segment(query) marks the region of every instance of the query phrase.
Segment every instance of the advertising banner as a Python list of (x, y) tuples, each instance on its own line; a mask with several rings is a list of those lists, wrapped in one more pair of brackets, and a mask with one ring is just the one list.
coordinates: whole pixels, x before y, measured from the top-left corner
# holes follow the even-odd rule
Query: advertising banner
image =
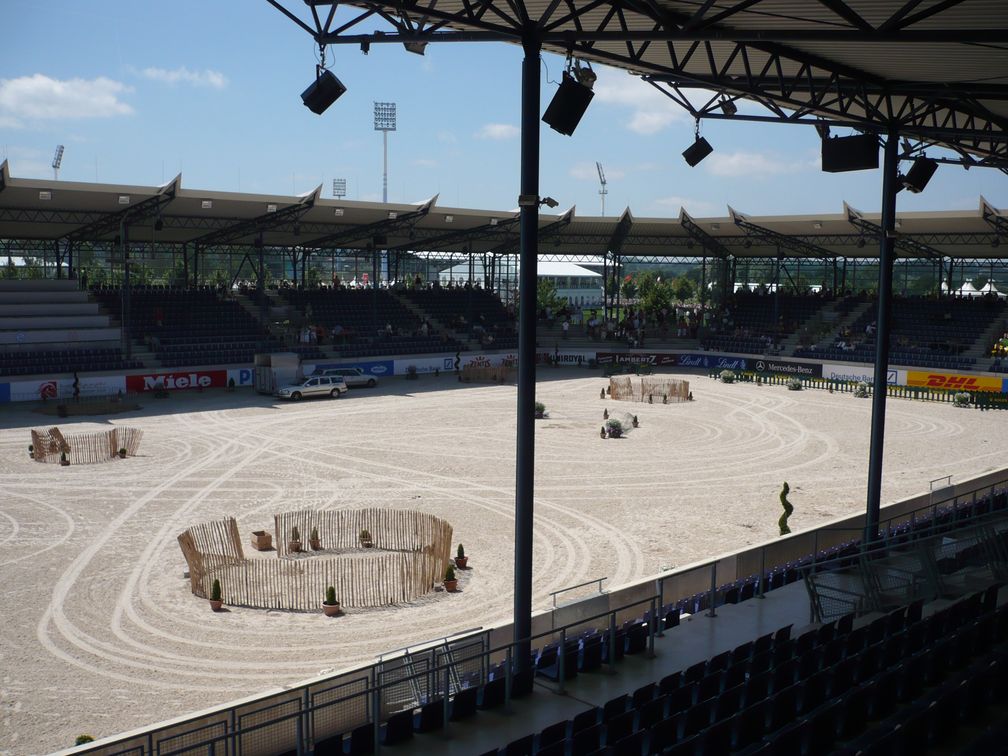
[(783, 375), (801, 377), (823, 377), (823, 368), (822, 364), (790, 361), (771, 358), (763, 358), (750, 361), (750, 366), (756, 373), (767, 373), (775, 375)]
[(306, 363), (302, 365), (302, 370), (305, 375), (309, 375), (313, 372), (330, 368), (356, 368), (361, 370), (364, 374), (378, 377), (389, 376), (393, 374), (394, 364), (393, 360), (383, 360), (381, 361), (345, 361), (330, 363), (324, 363), (320, 362), (314, 364)]
[(132, 375), (126, 377), (126, 387), (129, 392), (140, 393), (162, 389), (169, 390), (184, 390), (214, 388), (222, 388), (226, 386), (229, 375), (227, 370), (192, 370), (194, 371)]
[(725, 369), (736, 370), (746, 370), (752, 361), (745, 358), (707, 353), (694, 353), (692, 354), (680, 354), (676, 364), (681, 367), (700, 368), (708, 370), (721, 370)]
[[(72, 377), (41, 379), (9, 383), (9, 401), (36, 401), (41, 399), (52, 400), (68, 400), (74, 397), (74, 380)], [(81, 397), (111, 396), (126, 391), (126, 382), (124, 376), (84, 376), (79, 378), (78, 388)]]
[(6, 403), (11, 401), (10, 390), (10, 384), (2, 383), (4, 384), (0, 384), (0, 403)]
[(1004, 380), (999, 378), (980, 376), (972, 376), (930, 371), (907, 371), (907, 385), (959, 391), (990, 391), (1001, 392), (1004, 388)]
[(228, 369), (227, 373), (228, 381), (234, 380), (235, 386), (249, 386), (253, 385), (253, 379), (254, 373), (253, 368), (240, 368), (238, 369)]
[(622, 365), (633, 365), (646, 364), (654, 366), (677, 366), (677, 359), (680, 355), (673, 353), (620, 352), (616, 353), (608, 352), (598, 352), (596, 356), (597, 362), (601, 365), (617, 364)]
[(540, 351), (536, 353), (536, 364), (549, 364), (563, 366), (576, 366), (587, 365), (589, 361), (596, 358), (596, 352), (584, 350), (556, 350), (552, 351)]
[(453, 354), (444, 354), (440, 355), (427, 355), (393, 360), (393, 375), (405, 375), (410, 366), (415, 367), (418, 373), (433, 373), (437, 370), (441, 372), (454, 372), (458, 364), (460, 368), (463, 359)]
[[(873, 384), (874, 380), (874, 368), (848, 364), (823, 363), (822, 368), (822, 377), (831, 380), (858, 382)], [(900, 381), (900, 371), (891, 367), (887, 372), (887, 384), (892, 385), (905, 385), (905, 379)]]

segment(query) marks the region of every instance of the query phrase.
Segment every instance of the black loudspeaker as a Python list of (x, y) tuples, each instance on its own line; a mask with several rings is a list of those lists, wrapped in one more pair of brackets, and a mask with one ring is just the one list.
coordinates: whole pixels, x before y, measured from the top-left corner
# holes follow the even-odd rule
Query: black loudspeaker
[(317, 114), (321, 114), (337, 99), (345, 92), (346, 88), (335, 75), (325, 69), (317, 78), (301, 95), (304, 105)]
[(689, 166), (694, 167), (714, 150), (706, 139), (702, 137), (698, 137), (696, 141), (682, 153), (683, 156)]
[(576, 80), (565, 71), (560, 85), (544, 114), (542, 120), (559, 133), (570, 136), (575, 130), (594, 95), (593, 91)]
[(924, 156), (920, 156), (914, 162), (910, 169), (902, 180), (903, 186), (910, 191), (914, 193), (918, 193), (922, 191), (938, 168), (938, 163)]
[(821, 167), (824, 172), (841, 172), (874, 169), (879, 167), (878, 148), (878, 137), (872, 134), (850, 136), (826, 139), (822, 140)]

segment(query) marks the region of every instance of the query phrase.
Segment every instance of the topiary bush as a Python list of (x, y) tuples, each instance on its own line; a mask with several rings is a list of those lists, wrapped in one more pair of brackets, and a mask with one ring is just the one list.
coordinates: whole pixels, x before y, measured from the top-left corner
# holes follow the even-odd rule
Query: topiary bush
[(720, 378), (721, 382), (726, 383), (734, 383), (736, 379), (736, 375), (735, 372), (729, 369), (724, 369), (720, 374)]
[(325, 599), (324, 604), (331, 606), (335, 605), (339, 603), (336, 595), (335, 586), (328, 586), (326, 590)]
[(540, 419), (546, 416), (546, 410), (545, 406), (542, 402), (536, 401), (534, 405), (534, 414), (536, 419)]
[(798, 391), (803, 390), (803, 385), (800, 379), (796, 377), (793, 377), (788, 380), (787, 385), (787, 390)]
[(219, 579), (214, 578), (212, 585), (210, 600), (215, 601), (222, 601), (222, 594), (221, 585)]
[(623, 432), (623, 426), (621, 421), (613, 418), (606, 421), (606, 426), (607, 434), (612, 438), (618, 438), (622, 436)]
[(855, 397), (860, 398), (869, 398), (869, 386), (867, 382), (862, 381), (857, 383), (853, 393)]
[(779, 496), (781, 504), (785, 510), (779, 519), (778, 523), (781, 536), (792, 533), (788, 525), (788, 520), (794, 510), (793, 505), (791, 505), (787, 498), (789, 491), (789, 486), (786, 480), (783, 484), (782, 490)]
[(957, 392), (954, 396), (953, 401), (954, 405), (958, 407), (970, 407), (971, 397), (970, 392)]

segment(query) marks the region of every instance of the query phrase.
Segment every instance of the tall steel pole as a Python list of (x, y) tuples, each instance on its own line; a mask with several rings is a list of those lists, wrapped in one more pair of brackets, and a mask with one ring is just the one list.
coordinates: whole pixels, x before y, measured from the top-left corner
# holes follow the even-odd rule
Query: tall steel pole
[[(388, 132), (396, 130), (396, 104), (389, 102), (374, 102), (374, 129), (383, 133), (383, 188), (382, 199), (383, 203), (387, 203), (388, 149)], [(382, 249), (380, 253), (382, 278), (388, 281), (388, 266), (387, 251)], [(377, 279), (373, 284), (377, 287)]]
[(898, 132), (892, 126), (887, 135), (884, 153), (881, 227), (876, 332), (876, 354), (875, 359), (866, 511), (864, 541), (866, 545), (878, 539), (884, 439), (892, 300), (893, 267), (898, 157)]
[(522, 65), (521, 112), (520, 198), (519, 319), (515, 521), (514, 582), (514, 632), (516, 672), (531, 674), (531, 636), (533, 544), (535, 431), (534, 426), (537, 256), (538, 252), (540, 123), (540, 57), (541, 41), (531, 32), (523, 39), (524, 57)]

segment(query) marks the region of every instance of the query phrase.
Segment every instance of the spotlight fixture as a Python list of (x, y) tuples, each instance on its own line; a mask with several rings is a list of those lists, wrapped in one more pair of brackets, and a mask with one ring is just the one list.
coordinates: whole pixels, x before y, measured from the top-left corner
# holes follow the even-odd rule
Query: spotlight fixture
[(696, 125), (694, 143), (682, 152), (682, 156), (690, 167), (694, 167), (711, 153), (714, 150), (707, 140), (699, 135), (699, 119)]
[(539, 205), (545, 205), (550, 208), (555, 208), (559, 205), (558, 201), (551, 197), (548, 196), (543, 198), (539, 201)]
[(722, 97), (719, 103), (719, 106), (723, 113), (728, 116), (733, 116), (737, 114), (738, 109), (734, 101), (726, 97)]
[(919, 156), (915, 160), (910, 169), (902, 179), (902, 187), (913, 193), (920, 193), (926, 186), (938, 167), (937, 162), (924, 156)]
[(337, 99), (346, 92), (346, 88), (332, 72), (317, 67), (317, 79), (305, 89), (301, 96), (304, 105), (314, 113), (320, 115)]
[(596, 79), (596, 75), (589, 65), (571, 64), (568, 59), (568, 69), (564, 71), (560, 85), (541, 119), (557, 132), (568, 136), (572, 135), (584, 114), (594, 95), (592, 88)]
[(413, 42), (405, 42), (404, 47), (407, 52), (413, 53), (421, 56), (425, 55), (425, 49), (428, 43), (424, 41), (417, 41)]

